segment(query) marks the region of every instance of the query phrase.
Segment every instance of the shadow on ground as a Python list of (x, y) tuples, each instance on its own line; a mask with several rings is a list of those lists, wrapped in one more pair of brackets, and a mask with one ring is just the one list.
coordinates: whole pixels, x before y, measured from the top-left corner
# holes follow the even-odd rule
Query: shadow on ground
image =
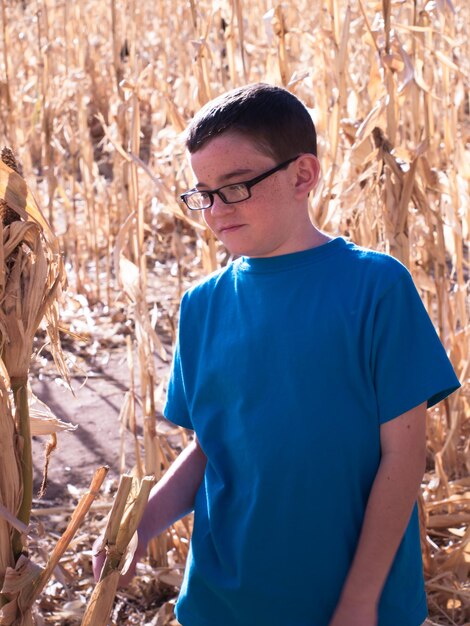
[[(108, 479), (119, 479), (121, 442), (119, 415), (129, 383), (129, 373), (124, 350), (114, 350), (111, 354), (107, 365), (90, 369), (88, 378), (80, 377), (73, 379), (72, 384), (75, 395), (52, 375), (41, 375), (32, 380), (33, 391), (39, 399), (46, 403), (58, 418), (78, 426), (75, 431), (59, 433), (57, 448), (52, 455), (49, 466), (47, 491), (44, 497), (48, 500), (62, 499), (68, 491), (67, 484), (80, 489), (88, 487), (97, 468), (104, 465), (109, 466)], [(44, 451), (48, 437), (34, 437), (33, 442), (33, 456), (35, 495), (39, 490), (43, 475)], [(133, 446), (128, 432), (124, 446), (126, 462), (125, 469), (130, 470), (134, 462)], [(164, 376), (168, 366), (160, 362), (158, 366), (160, 375)]]

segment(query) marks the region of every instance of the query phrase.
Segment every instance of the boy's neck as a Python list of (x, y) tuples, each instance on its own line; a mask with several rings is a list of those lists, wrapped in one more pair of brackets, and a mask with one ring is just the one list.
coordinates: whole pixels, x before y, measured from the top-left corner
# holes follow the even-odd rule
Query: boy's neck
[(320, 231), (309, 222), (300, 239), (291, 247), (283, 248), (277, 253), (269, 255), (259, 255), (261, 256), (247, 254), (243, 256), (251, 258), (273, 258), (304, 251), (318, 247), (319, 247), (327, 243), (334, 238)]
[(310, 245), (306, 249), (317, 247), (326, 244), (334, 238), (320, 231), (314, 226), (312, 224), (312, 228), (310, 236)]
[(318, 230), (310, 221), (305, 223), (302, 229), (302, 234), (291, 251), (293, 253), (315, 248), (331, 241), (332, 237)]

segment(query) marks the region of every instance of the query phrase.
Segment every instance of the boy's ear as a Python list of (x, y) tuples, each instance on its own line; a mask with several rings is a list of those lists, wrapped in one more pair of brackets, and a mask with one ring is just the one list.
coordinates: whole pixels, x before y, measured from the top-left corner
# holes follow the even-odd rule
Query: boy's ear
[(317, 186), (320, 175), (320, 164), (318, 158), (312, 154), (306, 153), (297, 158), (295, 172), (296, 177), (295, 182), (295, 195), (300, 199), (306, 196)]

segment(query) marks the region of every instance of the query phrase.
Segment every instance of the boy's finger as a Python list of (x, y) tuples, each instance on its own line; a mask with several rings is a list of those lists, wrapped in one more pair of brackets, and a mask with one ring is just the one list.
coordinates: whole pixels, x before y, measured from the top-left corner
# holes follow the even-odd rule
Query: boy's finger
[(92, 555), (95, 556), (99, 555), (100, 553), (104, 552), (103, 540), (104, 536), (100, 535), (94, 542), (92, 548)]

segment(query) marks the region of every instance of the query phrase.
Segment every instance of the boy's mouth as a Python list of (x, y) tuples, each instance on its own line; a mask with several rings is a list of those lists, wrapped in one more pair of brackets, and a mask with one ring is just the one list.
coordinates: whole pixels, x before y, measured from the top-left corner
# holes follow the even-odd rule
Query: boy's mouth
[(235, 224), (233, 225), (228, 225), (220, 227), (219, 230), (220, 233), (232, 232), (241, 228), (245, 225), (243, 224)]

